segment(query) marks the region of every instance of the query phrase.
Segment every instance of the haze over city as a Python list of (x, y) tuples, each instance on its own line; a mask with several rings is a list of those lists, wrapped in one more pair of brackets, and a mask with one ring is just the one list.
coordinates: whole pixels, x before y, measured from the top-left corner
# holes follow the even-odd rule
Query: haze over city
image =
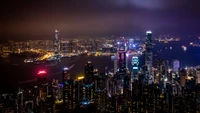
[(66, 0), (54, 1), (42, 0), (38, 1), (32, 0), (22, 0), (18, 1), (14, 0), (6, 0), (1, 3), (1, 16), (0, 21), (1, 27), (0, 31), (1, 35), (0, 40), (13, 39), (17, 40), (22, 39), (48, 39), (52, 37), (54, 29), (58, 29), (62, 32), (61, 37), (89, 35), (89, 36), (116, 35), (122, 36), (120, 35), (129, 36), (136, 35), (143, 36), (143, 31), (150, 30), (155, 31), (154, 36), (162, 34), (185, 35), (197, 35), (200, 28), (200, 13), (199, 0), (177, 0), (173, 1), (165, 0)]

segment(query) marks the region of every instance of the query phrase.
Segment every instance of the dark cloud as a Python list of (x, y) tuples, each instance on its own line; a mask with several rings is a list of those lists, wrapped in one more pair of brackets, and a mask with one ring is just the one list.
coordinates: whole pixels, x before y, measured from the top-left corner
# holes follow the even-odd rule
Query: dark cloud
[(147, 30), (153, 30), (156, 34), (162, 33), (183, 34), (181, 33), (190, 34), (198, 34), (200, 14), (199, 0), (64, 0), (53, 0), (55, 1), (43, 0), (38, 1), (34, 0), (24, 0), (16, 1), (7, 0), (1, 4), (0, 8), (1, 12), (0, 24), (1, 24), (0, 30), (1, 36), (0, 38), (5, 37), (10, 37), (27, 36), (27, 38), (51, 36), (53, 36), (53, 32), (55, 29), (59, 29), (63, 37), (71, 35), (99, 35), (118, 34), (129, 35), (140, 34)]

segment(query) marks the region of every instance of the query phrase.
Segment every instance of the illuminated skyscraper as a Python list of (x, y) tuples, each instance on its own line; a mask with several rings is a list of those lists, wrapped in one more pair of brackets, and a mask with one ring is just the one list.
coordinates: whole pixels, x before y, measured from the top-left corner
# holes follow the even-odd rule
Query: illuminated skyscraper
[(152, 66), (153, 54), (152, 50), (153, 46), (152, 41), (152, 32), (151, 31), (147, 31), (146, 33), (145, 46), (146, 44), (145, 58), (145, 63), (147, 67), (148, 73), (151, 74), (152, 72)]
[(47, 82), (47, 72), (43, 70), (42, 70), (38, 72), (37, 75), (37, 81), (38, 85), (46, 84)]
[(131, 60), (132, 66), (132, 71), (135, 78), (138, 73), (139, 67), (138, 68), (139, 62), (139, 61), (138, 57), (132, 57), (132, 62)]
[(78, 101), (78, 87), (77, 83), (73, 80), (70, 79), (70, 72), (69, 72), (71, 68), (71, 67), (69, 68), (65, 68), (62, 70), (62, 74), (63, 90), (63, 103), (65, 107), (65, 108), (69, 110), (69, 112), (72, 112), (76, 105), (77, 105)]
[(180, 66), (180, 61), (176, 60), (174, 60), (172, 64), (173, 72), (176, 72), (174, 73), (178, 74)]
[(131, 50), (135, 48), (134, 39), (129, 39), (129, 49)]
[(117, 60), (114, 60), (114, 74), (118, 73), (117, 72)]
[(121, 75), (125, 75), (126, 71), (126, 54), (125, 50), (119, 50), (118, 53), (118, 71), (120, 74)]
[(95, 88), (94, 84), (90, 83), (86, 84), (85, 84), (83, 88), (84, 93), (82, 94), (84, 94), (83, 97), (84, 98), (88, 98), (86, 99), (93, 100), (94, 98), (95, 92)]
[(59, 52), (59, 39), (58, 34), (59, 36), (59, 31), (57, 30), (55, 30), (55, 34), (54, 45), (54, 53), (56, 56)]
[(196, 76), (197, 79), (197, 83), (199, 86), (200, 82), (200, 68), (197, 68), (196, 70), (196, 74), (197, 78)]
[(48, 94), (48, 90), (47, 77), (47, 72), (43, 70), (42, 70), (38, 72), (37, 75), (37, 82), (38, 86), (37, 95), (39, 98), (38, 97), (38, 102), (41, 101), (45, 101)]
[(65, 108), (67, 108), (70, 113), (71, 113), (78, 103), (77, 100), (78, 100), (77, 95), (77, 88), (75, 83), (74, 80), (69, 80), (65, 81), (65, 83), (63, 89), (63, 95), (64, 93), (63, 98), (63, 100)]
[(94, 78), (94, 69), (93, 65), (89, 60), (88, 63), (85, 64), (85, 78), (86, 82), (92, 82), (92, 81)]
[(116, 74), (118, 66), (117, 64), (118, 58), (117, 56), (111, 56), (111, 59), (114, 63), (114, 74)]
[(107, 95), (105, 94), (107, 94), (105, 90), (98, 90), (94, 93), (96, 93), (95, 101), (97, 105), (97, 110), (100, 111), (104, 110), (106, 106), (106, 101)]
[(69, 42), (67, 41), (62, 40), (61, 42), (60, 40), (60, 52), (63, 53), (69, 53), (70, 52), (69, 47)]

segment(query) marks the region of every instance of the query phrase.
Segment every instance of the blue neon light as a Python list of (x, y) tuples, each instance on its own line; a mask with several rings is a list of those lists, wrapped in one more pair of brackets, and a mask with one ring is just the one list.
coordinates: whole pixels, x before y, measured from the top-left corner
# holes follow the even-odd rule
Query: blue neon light
[(133, 69), (138, 69), (138, 67), (133, 67)]

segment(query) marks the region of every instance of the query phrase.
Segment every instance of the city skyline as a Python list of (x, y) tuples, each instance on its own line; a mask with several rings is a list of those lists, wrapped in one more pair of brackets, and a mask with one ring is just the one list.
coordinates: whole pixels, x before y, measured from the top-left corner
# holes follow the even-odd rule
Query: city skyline
[[(132, 113), (136, 112), (140, 113), (149, 112), (161, 113), (195, 112), (200, 111), (200, 67), (198, 61), (198, 48), (199, 44), (194, 41), (199, 39), (193, 39), (194, 42), (189, 42), (187, 38), (177, 39), (176, 38), (152, 40), (153, 36), (152, 31), (146, 31), (146, 35), (145, 40), (139, 38), (137, 39), (125, 37), (115, 37), (118, 39), (100, 38), (84, 38), (68, 40), (59, 40), (59, 31), (55, 30), (54, 40), (32, 40), (19, 42), (11, 41), (7, 44), (1, 45), (0, 52), (1, 52), (0, 63), (2, 76), (0, 89), (0, 112), (5, 113), (9, 111), (16, 112), (34, 112), (43, 113), (41, 112), (76, 113), (82, 112), (91, 113)], [(193, 65), (189, 67), (189, 61)], [(188, 66), (182, 66), (185, 62)], [(185, 43), (187, 46), (180, 46)]]
[(198, 6), (199, 2), (198, 0), (188, 1), (177, 0), (172, 2), (173, 1), (166, 1), (150, 0), (146, 1), (132, 0), (118, 0), (116, 1), (112, 0), (108, 1), (104, 0), (99, 0), (95, 1), (90, 0), (80, 1), (59, 1), (51, 2), (43, 0), (44, 1), (27, 1), (23, 0), (19, 1), (4, 1), (1, 7), (2, 17), (0, 20), (2, 26), (0, 32), (1, 36), (1, 40), (13, 39), (17, 40), (22, 39), (32, 39), (36, 38), (43, 39), (51, 38), (54, 36), (53, 31), (57, 29), (62, 32), (61, 37), (73, 36), (82, 35), (90, 35), (94, 36), (105, 35), (136, 35), (143, 36), (143, 31), (152, 30), (155, 35), (162, 34), (172, 34), (176, 35), (183, 34), (185, 35), (194, 34), (198, 35), (199, 23), (198, 18), (199, 20), (200, 16), (198, 12), (199, 8)]

